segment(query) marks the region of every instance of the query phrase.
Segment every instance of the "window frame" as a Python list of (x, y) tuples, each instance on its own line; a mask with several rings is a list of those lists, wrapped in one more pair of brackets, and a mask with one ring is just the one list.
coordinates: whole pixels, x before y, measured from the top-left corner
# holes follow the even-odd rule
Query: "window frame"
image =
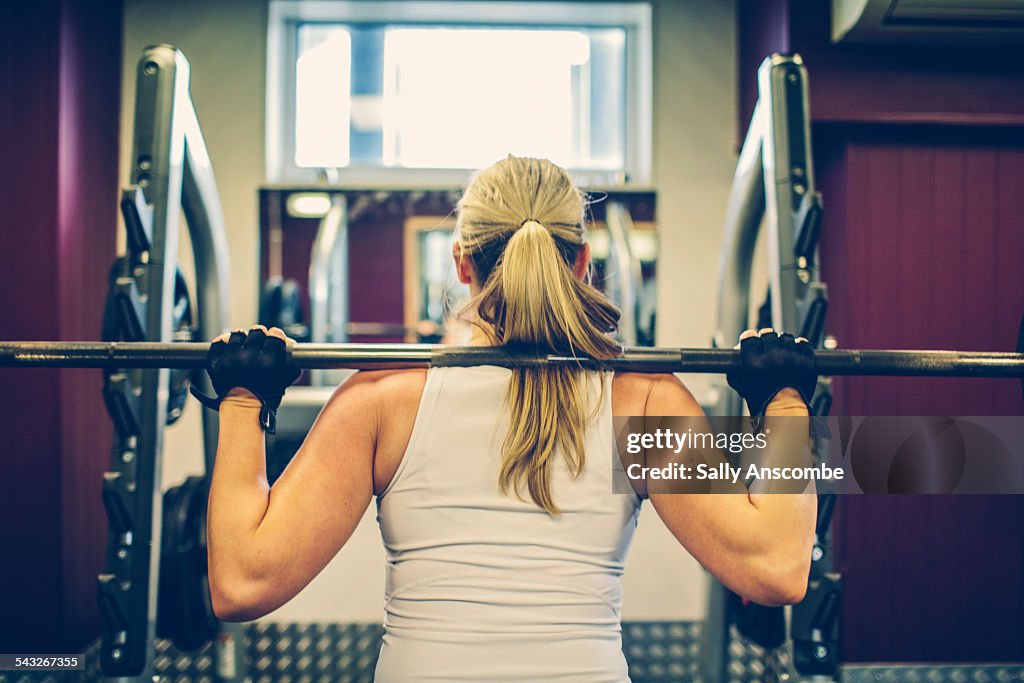
[[(652, 11), (649, 2), (566, 2), (480, 1), (452, 2), (393, 0), (340, 0), (327, 2), (316, 0), (271, 0), (268, 8), (265, 153), (266, 176), (269, 182), (310, 184), (319, 181), (320, 169), (299, 167), (295, 163), (295, 67), (299, 24), (308, 23), (398, 23), (411, 26), (440, 24), (463, 25), (508, 25), (512, 27), (620, 27), (626, 31), (624, 165), (620, 178), (606, 170), (571, 169), (581, 183), (605, 185), (645, 185), (651, 183), (653, 118), (652, 113)], [(433, 187), (463, 184), (474, 169), (446, 169), (349, 166), (330, 174), (329, 181), (350, 186), (379, 187), (383, 185)]]

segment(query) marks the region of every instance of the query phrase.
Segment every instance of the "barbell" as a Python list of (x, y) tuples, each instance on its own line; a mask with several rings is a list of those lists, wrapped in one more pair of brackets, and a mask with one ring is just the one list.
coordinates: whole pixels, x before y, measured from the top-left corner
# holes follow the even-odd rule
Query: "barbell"
[[(428, 344), (384, 344), (362, 343), (323, 344), (300, 343), (290, 349), (290, 364), (301, 369), (393, 369), (492, 365), (512, 368), (527, 367), (576, 366), (634, 372), (725, 373), (740, 368), (739, 352), (731, 349), (703, 348), (661, 348), (629, 347), (620, 357), (607, 361), (563, 355), (548, 355), (506, 347), (475, 347)], [(205, 368), (209, 344), (199, 342), (75, 342), (25, 341), (21, 342), (0, 342), (0, 367), (44, 367), (126, 369), (141, 368)], [(818, 371), (824, 375), (851, 376), (907, 376), (1024, 378), (1024, 353), (939, 350), (842, 350), (817, 350)]]

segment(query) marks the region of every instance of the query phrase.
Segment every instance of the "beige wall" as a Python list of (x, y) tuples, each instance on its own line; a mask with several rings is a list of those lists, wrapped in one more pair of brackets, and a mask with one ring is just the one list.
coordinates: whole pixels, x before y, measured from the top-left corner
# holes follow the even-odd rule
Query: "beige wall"
[(256, 318), (258, 283), (258, 209), (256, 189), (264, 180), (264, 94), (267, 4), (259, 0), (175, 0), (171, 3), (153, 0), (129, 0), (125, 3), (122, 132), (122, 177), (126, 179), (131, 145), (131, 125), (134, 100), (136, 63), (145, 46), (155, 43), (171, 43), (182, 50), (191, 63), (191, 93), (215, 169), (228, 232), (232, 273), (231, 324), (245, 325)]
[[(708, 346), (714, 325), (715, 278), (726, 203), (735, 163), (735, 26), (733, 2), (720, 0), (661, 0), (654, 3), (654, 88), (653, 183), (657, 190), (657, 218), (661, 249), (658, 273), (657, 342), (664, 346)], [(649, 504), (645, 504), (638, 532), (624, 578), (625, 596), (623, 619), (698, 619), (703, 617), (706, 583), (704, 572), (667, 531)], [(707, 377), (691, 376), (683, 379), (700, 398), (710, 387)]]
[[(662, 244), (659, 277), (658, 341), (663, 346), (707, 346), (714, 322), (715, 275), (725, 206), (735, 160), (735, 36), (733, 3), (727, 0), (661, 0), (654, 3), (654, 183), (658, 191), (658, 221)], [(168, 41), (182, 49), (192, 64), (192, 94), (216, 170), (229, 235), (232, 270), (232, 323), (243, 325), (255, 319), (257, 311), (258, 215), (256, 189), (264, 179), (264, 92), (267, 4), (262, 0), (126, 0), (122, 168), (129, 156), (135, 61), (146, 44)], [(625, 578), (625, 619), (695, 619), (703, 616), (705, 579), (697, 563), (684, 552), (646, 505)], [(378, 620), (382, 615), (383, 559), (372, 505), (355, 536), (329, 567), (302, 594), (271, 617), (279, 619), (335, 621)], [(172, 482), (199, 468), (197, 407), (193, 404), (180, 424), (168, 432), (165, 477)], [(707, 377), (685, 378), (699, 396), (708, 390)]]

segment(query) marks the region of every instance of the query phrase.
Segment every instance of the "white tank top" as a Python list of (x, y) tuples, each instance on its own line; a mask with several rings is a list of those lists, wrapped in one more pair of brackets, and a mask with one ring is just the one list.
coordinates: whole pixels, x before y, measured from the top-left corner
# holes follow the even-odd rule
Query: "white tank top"
[(500, 448), (510, 422), (504, 398), (511, 372), (503, 367), (481, 366), (469, 368), (436, 368), (429, 371), (408, 447), (390, 485), (377, 497), (378, 519), (387, 555), (384, 636), (375, 683), (453, 682), (462, 681), (621, 683), (629, 680), (621, 645), (621, 574), (639, 514), (639, 497), (612, 493), (613, 436), (610, 374), (588, 373), (590, 406), (601, 407), (585, 433), (585, 464), (582, 474), (574, 480), (561, 456), (552, 461), (552, 494), (562, 514), (554, 518), (531, 501), (500, 493), (498, 483)]

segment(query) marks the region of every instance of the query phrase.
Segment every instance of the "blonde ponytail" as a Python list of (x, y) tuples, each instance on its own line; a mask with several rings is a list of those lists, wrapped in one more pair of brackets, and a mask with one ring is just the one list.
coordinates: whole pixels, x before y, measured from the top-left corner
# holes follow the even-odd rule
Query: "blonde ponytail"
[[(483, 287), (470, 306), (494, 344), (530, 347), (533, 351), (608, 359), (622, 353), (614, 335), (621, 312), (598, 290), (576, 277), (572, 269), (583, 242), (583, 197), (565, 170), (545, 160), (510, 157), (475, 176), (459, 204), (458, 233), (464, 252), (471, 257)], [(585, 376), (580, 367), (514, 368), (507, 393), (511, 424), (503, 444), (499, 485), (502, 492), (522, 496), (524, 488), (535, 503), (553, 515), (559, 511), (551, 492), (551, 466), (557, 453), (564, 458), (573, 477), (581, 474), (585, 460), (583, 438), (594, 408), (586, 405)]]

